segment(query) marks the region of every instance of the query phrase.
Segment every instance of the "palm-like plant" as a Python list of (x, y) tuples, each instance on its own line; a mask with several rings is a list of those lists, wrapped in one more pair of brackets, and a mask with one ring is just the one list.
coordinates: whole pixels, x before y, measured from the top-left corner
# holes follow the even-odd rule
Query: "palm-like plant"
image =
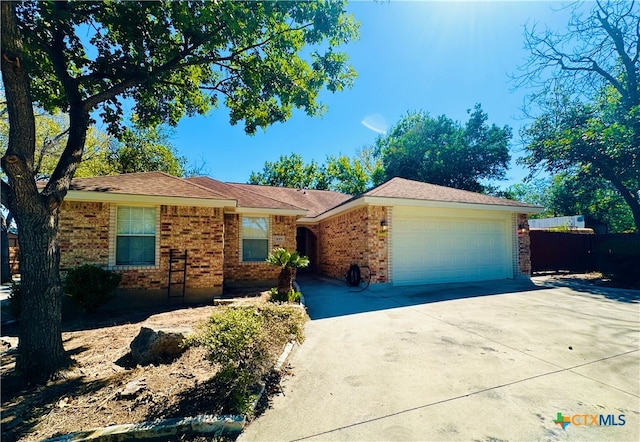
[(270, 265), (281, 267), (281, 271), (278, 280), (277, 290), (279, 296), (286, 297), (292, 289), (292, 284), (295, 273), (298, 268), (303, 268), (309, 266), (309, 258), (305, 256), (300, 256), (298, 251), (290, 252), (283, 248), (275, 248), (267, 257), (266, 262)]

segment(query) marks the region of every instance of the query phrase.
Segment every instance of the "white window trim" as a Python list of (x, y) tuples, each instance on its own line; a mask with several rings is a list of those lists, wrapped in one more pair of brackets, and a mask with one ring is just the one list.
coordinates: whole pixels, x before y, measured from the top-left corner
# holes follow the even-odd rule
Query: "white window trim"
[(242, 214), (239, 218), (239, 262), (244, 265), (260, 265), (265, 264), (264, 261), (243, 261), (243, 218), (267, 218), (268, 222), (267, 231), (267, 254), (272, 250), (272, 234), (273, 218), (271, 215), (257, 214)]
[[(110, 204), (109, 223), (109, 258), (108, 263), (109, 269), (116, 270), (160, 269), (160, 205), (155, 205)], [(117, 228), (117, 207), (140, 207), (155, 208), (156, 217), (155, 224), (155, 264), (151, 265), (116, 265), (116, 250)]]

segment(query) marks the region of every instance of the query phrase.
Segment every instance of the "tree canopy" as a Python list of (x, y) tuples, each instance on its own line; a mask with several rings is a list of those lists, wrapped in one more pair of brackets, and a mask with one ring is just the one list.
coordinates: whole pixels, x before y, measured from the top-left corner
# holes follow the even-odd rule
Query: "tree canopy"
[[(94, 126), (88, 129), (82, 161), (75, 172), (74, 177), (87, 177), (151, 171), (162, 171), (177, 176), (184, 176), (187, 172), (187, 159), (177, 153), (176, 149), (170, 142), (170, 132), (164, 125), (153, 128), (144, 128), (135, 122), (135, 117), (133, 123), (124, 127), (119, 140)], [(35, 109), (36, 153), (34, 159), (34, 175), (37, 181), (49, 179), (66, 144), (69, 122), (67, 115), (61, 113), (51, 115), (41, 110)], [(6, 118), (0, 118), (0, 156), (6, 151), (9, 134), (9, 126)]]
[[(53, 172), (61, 153), (65, 147), (69, 124), (67, 115), (60, 113), (52, 115), (36, 108), (34, 112), (36, 146), (33, 171), (36, 180), (47, 180)], [(90, 127), (87, 133), (84, 155), (81, 163), (76, 171), (75, 176), (83, 177), (111, 174), (111, 169), (107, 163), (106, 154), (113, 144), (113, 137), (95, 127)], [(7, 106), (1, 106), (0, 112), (0, 156), (5, 154), (9, 138), (9, 125), (5, 110)]]
[[(203, 114), (222, 104), (230, 110), (230, 124), (244, 123), (247, 134), (274, 123), (288, 120), (294, 107), (316, 116), (325, 110), (317, 98), (322, 89), (338, 91), (350, 86), (356, 74), (339, 46), (357, 38), (357, 25), (353, 17), (345, 12), (345, 1), (301, 2), (160, 1), (50, 2), (46, 1), (0, 2), (2, 56), (0, 60), (10, 128), (6, 151), (0, 162), (7, 178), (2, 180), (1, 202), (12, 211), (21, 234), (19, 239), (24, 258), (21, 262), (23, 276), (20, 339), (16, 369), (32, 378), (46, 378), (67, 362), (60, 334), (61, 291), (57, 237), (57, 214), (84, 153), (87, 132), (97, 111), (111, 135), (122, 136), (124, 111), (130, 104), (142, 127), (154, 127), (161, 123), (174, 125), (184, 116)], [(66, 142), (44, 189), (37, 188), (34, 176), (36, 149), (34, 106), (54, 114), (57, 109), (68, 115), (69, 125)]]
[(252, 172), (248, 181), (251, 184), (297, 188), (325, 190), (330, 186), (326, 175), (326, 167), (318, 165), (314, 160), (307, 164), (300, 154), (293, 153), (289, 155), (281, 155), (277, 161), (271, 162), (267, 161), (264, 166), (262, 172)]
[(516, 200), (543, 206), (543, 212), (532, 217), (540, 218), (562, 216), (584, 215), (592, 223), (604, 225), (609, 233), (621, 233), (631, 231), (634, 226), (633, 218), (629, 207), (608, 180), (601, 178), (596, 178), (573, 172), (563, 171), (547, 179), (538, 178), (509, 186), (505, 191), (501, 192), (502, 196)]
[(525, 36), (530, 55), (519, 79), (519, 85), (534, 88), (534, 92), (529, 95), (530, 103), (541, 111), (536, 120), (522, 131), (526, 152), (520, 163), (529, 167), (533, 173), (542, 170), (553, 173), (567, 171), (594, 179), (606, 179), (631, 209), (637, 231), (640, 231), (640, 31), (640, 5), (635, 2), (597, 2), (585, 16), (579, 8), (583, 5), (576, 6), (566, 32), (559, 34), (549, 30), (527, 29)]
[(384, 180), (384, 173), (381, 160), (375, 156), (372, 148), (368, 147), (364, 147), (356, 151), (355, 157), (349, 157), (345, 155), (331, 156), (327, 156), (326, 169), (331, 183), (330, 188), (336, 191), (352, 195), (358, 195), (377, 185), (381, 184)]
[(187, 159), (179, 155), (175, 147), (169, 141), (170, 134), (165, 127), (143, 127), (134, 120), (133, 125), (124, 129), (119, 141), (113, 142), (106, 154), (106, 162), (112, 173), (132, 173), (137, 172), (160, 171), (179, 177), (184, 176)]
[(357, 151), (355, 157), (349, 157), (345, 155), (327, 156), (325, 163), (319, 164), (314, 161), (306, 163), (300, 154), (293, 153), (287, 156), (283, 155), (275, 162), (265, 162), (262, 172), (251, 172), (248, 182), (253, 184), (323, 190), (332, 190), (353, 195), (360, 194), (381, 182), (382, 172), (380, 161), (374, 157), (371, 149), (364, 148)]
[(490, 127), (487, 123), (488, 116), (478, 103), (473, 110), (469, 110), (469, 120), (463, 125), (443, 115), (435, 118), (424, 112), (409, 112), (384, 136), (379, 137), (376, 142), (376, 155), (381, 158), (385, 179), (400, 177), (472, 191), (483, 191), (484, 187), (480, 180), (504, 178), (510, 158), (508, 145), (513, 133), (507, 125), (501, 128), (493, 124)]

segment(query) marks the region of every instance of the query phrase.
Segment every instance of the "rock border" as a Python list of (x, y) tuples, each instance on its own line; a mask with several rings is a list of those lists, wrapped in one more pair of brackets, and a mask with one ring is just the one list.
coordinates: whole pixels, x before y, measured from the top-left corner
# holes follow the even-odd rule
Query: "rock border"
[(186, 433), (217, 436), (226, 435), (237, 435), (243, 430), (245, 423), (245, 416), (231, 415), (216, 416), (208, 415), (202, 415), (194, 417), (165, 419), (134, 424), (128, 424), (116, 425), (63, 435), (45, 440), (45, 442), (70, 442), (91, 441), (112, 442), (139, 439), (157, 438), (177, 435)]

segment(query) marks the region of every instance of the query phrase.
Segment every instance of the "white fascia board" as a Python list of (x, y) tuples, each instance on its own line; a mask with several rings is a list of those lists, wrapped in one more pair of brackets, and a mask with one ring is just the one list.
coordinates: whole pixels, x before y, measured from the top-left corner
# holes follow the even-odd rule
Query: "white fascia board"
[(319, 222), (317, 218), (313, 218), (303, 217), (297, 220), (296, 223), (300, 225), (315, 225)]
[(220, 199), (198, 198), (166, 196), (129, 194), (106, 192), (69, 190), (64, 200), (71, 201), (104, 202), (111, 202), (121, 204), (159, 205), (182, 206), (209, 207), (235, 207), (237, 204), (236, 200), (230, 199)]
[(301, 217), (306, 216), (307, 210), (301, 209), (289, 209), (267, 208), (235, 207), (230, 213), (251, 214), (259, 215), (263, 214), (267, 215), (286, 216), (294, 216)]
[(543, 207), (530, 207), (503, 205), (495, 204), (471, 203), (453, 202), (439, 201), (421, 200), (405, 198), (393, 198), (385, 197), (365, 196), (364, 201), (366, 204), (380, 206), (405, 206), (424, 207), (483, 210), (533, 214), (543, 212)]

